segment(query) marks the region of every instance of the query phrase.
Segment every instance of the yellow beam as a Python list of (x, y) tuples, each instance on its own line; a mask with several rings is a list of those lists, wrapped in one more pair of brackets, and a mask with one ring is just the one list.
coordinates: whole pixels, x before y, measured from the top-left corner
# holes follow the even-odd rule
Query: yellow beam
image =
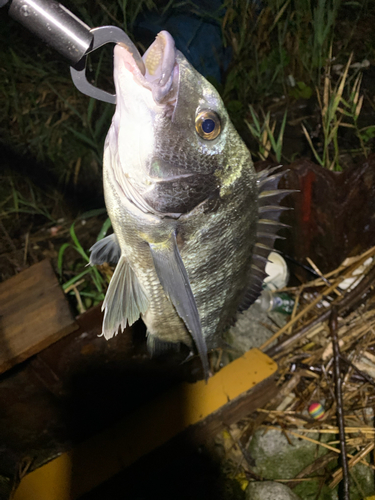
[(266, 355), (257, 349), (252, 349), (243, 356), (229, 364), (209, 379), (207, 385), (203, 380), (193, 384), (184, 383), (172, 389), (154, 401), (145, 405), (133, 414), (108, 429), (86, 441), (69, 452), (63, 454), (24, 477), (14, 496), (14, 500), (74, 500), (110, 478), (140, 458), (168, 441), (187, 428), (201, 421), (219, 410), (229, 402), (238, 398), (275, 373), (277, 369), (276, 363)]

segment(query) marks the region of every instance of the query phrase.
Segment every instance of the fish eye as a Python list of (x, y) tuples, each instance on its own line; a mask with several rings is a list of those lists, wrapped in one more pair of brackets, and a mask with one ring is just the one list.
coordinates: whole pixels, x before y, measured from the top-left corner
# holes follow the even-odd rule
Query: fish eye
[(200, 137), (206, 140), (212, 140), (218, 137), (221, 131), (221, 123), (218, 114), (213, 111), (209, 110), (201, 110), (197, 115), (195, 121), (195, 127), (196, 131)]

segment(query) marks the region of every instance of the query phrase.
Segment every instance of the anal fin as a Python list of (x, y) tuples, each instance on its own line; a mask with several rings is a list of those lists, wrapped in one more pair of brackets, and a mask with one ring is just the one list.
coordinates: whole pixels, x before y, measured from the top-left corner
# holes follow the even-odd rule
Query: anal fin
[(199, 314), (186, 270), (178, 249), (175, 232), (172, 232), (168, 240), (158, 244), (150, 243), (151, 252), (156, 271), (161, 284), (164, 290), (176, 309), (178, 314), (183, 320), (194, 341), (201, 359), (206, 380), (208, 379), (209, 369), (207, 355), (207, 348), (205, 340), (203, 336)]
[(147, 297), (141, 286), (137, 277), (124, 256), (121, 256), (111, 280), (102, 307), (105, 312), (103, 321), (102, 334), (108, 340), (117, 334), (120, 328), (122, 332), (128, 323), (129, 327), (139, 318), (140, 314), (145, 313), (148, 307), (148, 302)]

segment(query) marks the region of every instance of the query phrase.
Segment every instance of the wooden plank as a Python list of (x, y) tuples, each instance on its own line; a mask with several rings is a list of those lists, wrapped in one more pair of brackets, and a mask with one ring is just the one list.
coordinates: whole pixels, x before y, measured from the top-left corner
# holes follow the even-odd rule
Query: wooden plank
[(65, 296), (59, 284), (49, 260), (47, 259), (34, 265), (8, 280), (0, 284), (0, 374), (20, 362), (35, 354), (66, 335), (76, 330), (78, 326), (74, 319)]
[(174, 439), (189, 433), (196, 443), (201, 441), (218, 431), (225, 425), (241, 419), (274, 396), (276, 388), (273, 376), (278, 368), (275, 362), (257, 349), (252, 349), (243, 356), (225, 367), (209, 379), (208, 383), (201, 381), (191, 384), (181, 384), (135, 412), (110, 428), (79, 445), (70, 452), (64, 454), (24, 477), (15, 495), (14, 500), (74, 500), (125, 469), (143, 457)]

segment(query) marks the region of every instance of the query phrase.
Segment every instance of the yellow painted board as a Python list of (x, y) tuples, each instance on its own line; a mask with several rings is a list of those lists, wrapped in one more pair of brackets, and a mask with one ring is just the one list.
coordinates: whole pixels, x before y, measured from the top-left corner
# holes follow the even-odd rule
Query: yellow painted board
[(154, 401), (145, 405), (137, 411), (110, 428), (95, 436), (24, 477), (14, 496), (14, 500), (74, 500), (110, 478), (143, 456), (165, 443), (188, 427), (194, 425), (217, 411), (227, 403), (236, 399), (276, 372), (277, 366), (273, 360), (257, 349), (253, 349), (225, 367), (208, 380), (208, 384), (203, 380), (193, 384), (184, 383), (167, 392)]

